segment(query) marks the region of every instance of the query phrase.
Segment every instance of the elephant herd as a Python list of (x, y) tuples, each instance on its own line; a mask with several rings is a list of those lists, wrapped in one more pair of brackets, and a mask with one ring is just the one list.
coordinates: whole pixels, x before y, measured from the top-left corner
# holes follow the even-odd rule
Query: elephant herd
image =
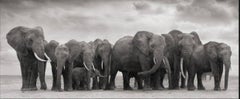
[[(52, 68), (52, 78), (53, 78), (51, 90), (57, 91), (86, 90), (96, 89), (113, 90), (116, 88), (115, 82), (115, 78), (118, 71), (122, 71), (123, 81), (123, 90), (133, 90), (129, 83), (130, 83), (130, 78), (134, 77), (137, 85), (138, 89), (149, 90), (159, 90), (164, 88), (163, 81), (166, 73), (168, 80), (168, 88), (171, 89), (187, 88), (189, 90), (196, 90), (194, 83), (195, 74), (197, 77), (197, 89), (200, 90), (206, 90), (205, 89), (202, 83), (202, 74), (208, 72), (212, 72), (214, 79), (214, 90), (221, 90), (220, 85), (224, 64), (225, 68), (224, 90), (227, 90), (228, 84), (229, 70), (231, 66), (231, 54), (232, 54), (230, 46), (224, 43), (210, 41), (205, 44), (202, 44), (201, 40), (196, 32), (184, 33), (178, 30), (173, 30), (168, 33), (159, 35), (146, 31), (139, 31), (133, 36), (125, 36), (121, 38), (113, 45), (107, 40), (97, 39), (89, 42), (73, 40), (70, 40), (64, 44), (60, 44), (54, 40), (47, 42), (44, 37), (44, 33), (41, 27), (30, 28), (22, 26), (18, 26), (9, 31), (6, 36), (8, 44), (16, 51), (18, 59), (20, 63), (22, 80), (22, 91), (26, 91), (37, 90), (36, 83), (38, 75), (39, 75), (42, 90), (46, 90), (47, 86), (45, 80), (46, 61), (50, 61)], [(187, 86), (184, 84), (187, 79)], [(61, 86), (61, 85), (63, 85), (63, 90)]]

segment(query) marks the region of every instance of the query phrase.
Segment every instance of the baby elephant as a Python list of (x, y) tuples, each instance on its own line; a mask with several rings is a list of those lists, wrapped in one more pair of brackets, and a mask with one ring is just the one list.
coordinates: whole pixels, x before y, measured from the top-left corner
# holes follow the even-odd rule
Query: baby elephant
[[(105, 77), (106, 76), (102, 76), (98, 70), (96, 69), (92, 71), (88, 71), (86, 68), (82, 67), (75, 67), (72, 72), (72, 77), (73, 85), (72, 83), (73, 89), (78, 90), (82, 89), (85, 90), (90, 90), (90, 79), (97, 76), (101, 77)], [(91, 78), (88, 78), (88, 76), (89, 74)], [(82, 87), (84, 88), (81, 88)]]

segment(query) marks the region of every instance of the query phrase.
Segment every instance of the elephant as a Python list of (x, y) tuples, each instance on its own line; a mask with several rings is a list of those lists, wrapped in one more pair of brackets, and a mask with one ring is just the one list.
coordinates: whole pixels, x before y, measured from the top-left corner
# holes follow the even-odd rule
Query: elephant
[(19, 26), (15, 27), (8, 32), (6, 36), (8, 44), (16, 51), (17, 55), (17, 57), (20, 63), (22, 80), (22, 85), (21, 89), (22, 91), (26, 91), (37, 90), (36, 83), (38, 75), (39, 72), (40, 84), (41, 82), (41, 88), (39, 89), (46, 90), (47, 88), (47, 86), (45, 80), (45, 75), (46, 63), (47, 59), (44, 52), (44, 42), (45, 38), (44, 37), (44, 33), (42, 27), (38, 26), (34, 28), (30, 28), (22, 26)]
[[(56, 40), (51, 40), (48, 44), (46, 41), (45, 48), (45, 52), (49, 59), (50, 61), (51, 59), (50, 65), (51, 63), (52, 75), (53, 80), (52, 82), (52, 86), (51, 90), (57, 90), (56, 82), (57, 78), (57, 59), (55, 55), (55, 50), (58, 45), (59, 47), (59, 42), (55, 41)], [(63, 78), (66, 78), (66, 74), (65, 76), (64, 71), (62, 71)], [(66, 85), (65, 83), (67, 82), (65, 79), (64, 84), (65, 85)]]
[[(185, 88), (185, 82), (186, 66), (187, 66), (189, 61), (189, 57), (195, 48), (195, 46), (202, 45), (201, 41), (197, 33), (193, 31), (194, 32), (188, 33), (184, 33), (178, 30), (171, 30), (170, 32), (166, 34), (162, 34), (162, 36), (164, 36), (168, 44), (167, 44), (172, 48), (168, 49), (168, 52), (166, 56), (168, 58), (172, 73), (172, 81), (175, 81), (171, 83), (172, 88), (169, 89), (178, 89), (179, 87), (179, 83), (180, 73), (181, 71), (181, 88)], [(161, 79), (160, 85), (162, 86), (163, 78), (161, 77), (164, 77), (165, 71), (162, 71), (162, 73), (160, 77)], [(172, 40), (173, 38), (173, 42), (169, 42)]]
[(89, 43), (93, 48), (95, 52), (94, 64), (99, 71), (100, 69), (101, 74), (103, 74), (108, 77), (103, 78), (99, 78), (99, 82), (97, 77), (96, 75), (93, 79), (93, 88), (91, 89), (105, 89), (107, 88), (109, 76), (110, 68), (111, 57), (112, 47), (111, 43), (107, 40), (106, 39), (102, 40), (101, 39), (97, 39), (93, 42), (89, 42)]
[(94, 51), (89, 44), (83, 41), (81, 42), (79, 42), (75, 40), (71, 40), (64, 44), (60, 44), (60, 45), (56, 47), (55, 51), (55, 55), (57, 60), (57, 79), (56, 83), (57, 91), (62, 91), (61, 86), (61, 77), (62, 71), (64, 71), (64, 75), (67, 77), (63, 78), (65, 82), (64, 85), (64, 90), (67, 91), (71, 91), (72, 89), (72, 73), (74, 60), (80, 63), (89, 71), (87, 77), (89, 80), (90, 78), (90, 73), (95, 71), (95, 68), (93, 63), (94, 57)]
[(191, 56), (190, 65), (187, 69), (188, 69), (188, 73), (189, 77), (187, 85), (188, 90), (195, 90), (194, 81), (195, 74), (197, 74), (198, 86), (198, 90), (205, 90), (205, 88), (202, 83), (202, 74), (206, 72), (212, 72), (214, 77), (214, 90), (221, 90), (220, 85), (223, 69), (223, 65), (225, 65), (225, 73), (224, 90), (227, 90), (228, 86), (229, 68), (230, 70), (231, 64), (231, 56), (232, 54), (230, 46), (224, 43), (221, 43), (213, 41), (209, 41), (209, 42), (203, 45), (201, 45), (196, 48)]
[[(80, 85), (82, 82), (83, 89), (86, 90), (91, 90), (89, 89), (90, 87), (89, 85), (90, 81), (87, 77), (89, 76), (87, 76), (88, 74), (88, 70), (84, 67), (75, 67), (72, 72), (72, 77), (73, 85), (72, 83), (73, 89), (78, 90), (80, 90)], [(93, 72), (90, 73), (90, 77), (96, 77), (94, 76), (105, 77), (103, 76), (102, 76), (98, 70), (95, 70), (93, 74)]]
[[(130, 36), (126, 36), (118, 40), (113, 47), (112, 56), (111, 55), (112, 60), (111, 65), (111, 71), (110, 76), (111, 74), (110, 81), (110, 89), (114, 89), (115, 78), (117, 71), (121, 71), (123, 73), (124, 85), (124, 90), (131, 90), (133, 89), (129, 86), (129, 82), (130, 76), (129, 78), (129, 73), (134, 72), (143, 79), (144, 83), (143, 89), (146, 90), (150, 90), (152, 89), (150, 85), (151, 81), (150, 76), (156, 72), (159, 68), (163, 60), (164, 63), (168, 63), (168, 59), (164, 56), (164, 49), (166, 48), (166, 44), (165, 39), (163, 36), (157, 35), (147, 31), (138, 31), (135, 35), (134, 37)], [(171, 79), (171, 73), (170, 66), (166, 64), (164, 67), (160, 67), (167, 69), (168, 74), (170, 79)], [(168, 82), (171, 83), (171, 80)]]

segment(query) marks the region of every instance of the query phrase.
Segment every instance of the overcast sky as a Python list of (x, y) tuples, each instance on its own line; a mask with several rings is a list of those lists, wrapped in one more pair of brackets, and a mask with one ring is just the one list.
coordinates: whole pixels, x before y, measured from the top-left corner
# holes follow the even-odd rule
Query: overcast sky
[[(238, 70), (239, 66), (238, 59), (239, 55), (238, 50), (239, 50), (238, 41), (239, 43), (238, 27), (239, 9), (238, 0), (150, 0), (146, 1), (142, 0), (71, 0), (0, 0), (0, 22), (1, 32), (0, 71), (0, 75), (21, 75), (20, 66), (15, 51), (7, 44), (6, 35), (11, 29), (17, 26), (23, 26), (32, 27), (39, 26), (43, 27), (45, 37), (47, 41), (54, 40), (64, 43), (71, 39), (75, 39), (79, 41), (92, 41), (97, 38), (104, 39), (108, 39), (113, 44), (120, 38), (127, 35), (133, 35), (138, 31), (144, 30), (159, 34), (167, 33), (172, 30), (175, 29), (188, 33), (195, 30), (199, 35), (203, 43), (207, 43), (209, 41), (213, 41), (224, 42), (231, 46), (232, 52), (232, 68), (229, 75), (238, 75)], [(48, 63), (47, 70), (47, 75), (51, 75), (51, 67)]]

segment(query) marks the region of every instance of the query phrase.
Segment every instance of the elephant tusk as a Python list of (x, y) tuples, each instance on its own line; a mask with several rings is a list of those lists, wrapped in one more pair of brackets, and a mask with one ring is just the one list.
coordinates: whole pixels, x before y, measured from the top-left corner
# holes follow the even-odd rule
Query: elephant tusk
[(103, 70), (103, 61), (101, 61), (101, 67)]
[(181, 73), (184, 78), (186, 78), (186, 77), (183, 72), (183, 58), (181, 58), (180, 63)]
[(153, 58), (154, 64), (156, 64), (156, 60), (154, 56)]
[(45, 57), (51, 62), (51, 60), (46, 53), (44, 53)]
[[(165, 59), (163, 59), (163, 64), (164, 62), (165, 67), (167, 67), (167, 65), (165, 61)], [(169, 72), (168, 69), (166, 69), (167, 73)]]
[(92, 63), (93, 70), (95, 71), (96, 70), (94, 64)]
[(86, 65), (84, 61), (83, 63), (84, 67), (89, 71), (89, 69)]
[(46, 62), (47, 60), (42, 59), (39, 57), (38, 56), (34, 51), (34, 55), (39, 61)]

